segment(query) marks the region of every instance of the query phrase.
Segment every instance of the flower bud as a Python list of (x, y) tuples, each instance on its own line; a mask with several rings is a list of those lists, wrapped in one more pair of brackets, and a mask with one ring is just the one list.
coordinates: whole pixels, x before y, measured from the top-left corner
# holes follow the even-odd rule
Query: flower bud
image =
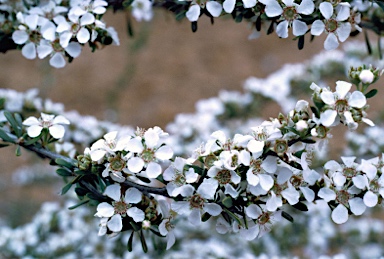
[(370, 70), (366, 69), (361, 71), (359, 77), (362, 83), (367, 84), (369, 84), (373, 82), (375, 77), (373, 73)]

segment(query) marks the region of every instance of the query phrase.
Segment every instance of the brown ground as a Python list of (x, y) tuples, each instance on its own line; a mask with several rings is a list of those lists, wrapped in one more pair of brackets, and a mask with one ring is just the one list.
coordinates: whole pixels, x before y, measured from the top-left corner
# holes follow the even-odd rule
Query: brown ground
[[(126, 35), (125, 15), (121, 13), (115, 15), (109, 14), (104, 18), (110, 26), (114, 26), (119, 32), (121, 43), (119, 47), (107, 47), (92, 54), (86, 47), (80, 57), (64, 68), (59, 70), (49, 67), (47, 60), (28, 61), (17, 51), (12, 51), (4, 55), (0, 55), (0, 87), (23, 91), (35, 87), (40, 88), (41, 96), (50, 98), (54, 101), (64, 103), (67, 110), (75, 109), (84, 114), (93, 115), (100, 119), (106, 119), (135, 126), (148, 127), (158, 125), (163, 127), (174, 118), (177, 113), (194, 111), (194, 105), (197, 100), (217, 95), (219, 89), (241, 90), (243, 81), (250, 76), (264, 77), (288, 62), (293, 63), (304, 61), (322, 49), (323, 39), (317, 39), (312, 43), (307, 42), (303, 51), (297, 49), (297, 42), (289, 39), (278, 40), (276, 34), (268, 36), (262, 35), (260, 39), (248, 41), (249, 30), (246, 24), (237, 24), (229, 20), (217, 20), (212, 27), (207, 19), (201, 19), (197, 33), (191, 33), (189, 21), (177, 22), (169, 15), (160, 11), (151, 23), (135, 24), (136, 37), (130, 38)], [(17, 214), (19, 210), (12, 207), (15, 197), (19, 205), (32, 204), (37, 199), (56, 199), (53, 196), (41, 193), (40, 189), (5, 188), (10, 178), (10, 173), (20, 164), (25, 163), (26, 157), (16, 158), (13, 154), (13, 149), (1, 150), (0, 165), (1, 180), (0, 193), (1, 197), (0, 205), (6, 214), (13, 210)]]

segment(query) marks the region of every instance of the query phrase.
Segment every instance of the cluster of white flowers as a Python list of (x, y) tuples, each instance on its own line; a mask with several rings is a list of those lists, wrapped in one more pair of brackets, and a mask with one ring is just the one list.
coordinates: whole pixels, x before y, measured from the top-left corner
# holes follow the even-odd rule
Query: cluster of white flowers
[[(26, 1), (19, 1), (14, 2), (4, 0), (0, 4), (0, 30), (7, 34), (12, 33), (12, 39), (21, 49), (23, 56), (28, 59), (43, 58), (49, 57), (51, 65), (57, 68), (65, 67), (67, 57), (69, 61), (80, 55), (82, 46), (88, 43), (92, 48), (96, 48), (100, 45), (119, 44), (117, 33), (112, 27), (107, 27), (102, 18), (109, 6), (115, 9), (129, 8), (137, 21), (150, 21), (153, 16), (153, 7), (161, 7), (174, 12), (177, 19), (185, 17), (192, 23), (196, 23), (201, 15), (205, 14), (213, 18), (231, 14), (236, 21), (244, 20), (256, 25), (254, 30), (260, 31), (262, 27), (267, 27), (269, 32), (275, 31), (280, 38), (288, 38), (291, 26), (293, 36), (301, 37), (309, 33), (313, 38), (326, 32), (327, 36), (323, 47), (328, 51), (337, 48), (340, 42), (344, 42), (353, 33), (363, 31), (360, 25), (362, 14), (366, 17), (368, 21), (374, 23), (380, 8), (374, 1), (325, 1), (303, 0), (296, 2), (292, 0), (245, 0), (237, 2), (233, 0), (204, 0), (174, 1), (138, 0), (119, 2), (100, 0), (88, 0), (84, 1), (76, 0), (67, 1), (55, 0), (43, 1), (37, 5)], [(368, 24), (364, 27), (369, 29), (374, 26)]]
[[(359, 216), (366, 208), (375, 206), (381, 198), (382, 192), (381, 159), (363, 160), (360, 164), (354, 163), (353, 158), (343, 158), (344, 166), (332, 161), (325, 165), (326, 174), (322, 175), (309, 167), (312, 154), (319, 147), (313, 142), (329, 138), (329, 129), (342, 122), (353, 131), (361, 121), (372, 124), (366, 117), (366, 97), (358, 91), (350, 92), (351, 84), (338, 80), (335, 93), (328, 87), (312, 86), (317, 113), (312, 114), (307, 101), (298, 101), (294, 109), (285, 116), (281, 115), (276, 119), (272, 119), (252, 128), (250, 133), (238, 134), (230, 139), (228, 132), (216, 131), (210, 136), (208, 141), (200, 146), (190, 158), (186, 159), (179, 157), (172, 159), (173, 153), (167, 141), (167, 134), (157, 127), (146, 130), (139, 129), (134, 133), (112, 131), (86, 149), (83, 158), (89, 161), (88, 167), (80, 170), (92, 170), (92, 175), (100, 175), (99, 179), (107, 185), (101, 192), (103, 200), (99, 202), (95, 216), (100, 217), (100, 235), (114, 235), (125, 230), (129, 224), (138, 224), (143, 229), (158, 227), (159, 233), (168, 239), (168, 249), (175, 242), (174, 225), (177, 215), (187, 215), (190, 222), (195, 225), (200, 225), (201, 221), (208, 217), (215, 221), (217, 232), (222, 234), (230, 232), (238, 233), (246, 239), (251, 240), (262, 235), (271, 229), (271, 225), (280, 219), (286, 204), (293, 205), (302, 204), (302, 201), (313, 202), (318, 196), (330, 204), (333, 210), (332, 219), (338, 223), (345, 222), (348, 218), (348, 210)], [(16, 111), (21, 110), (27, 105), (43, 108), (43, 102), (36, 97), (34, 103), (28, 102), (28, 96), (34, 96), (33, 91), (25, 95), (4, 89), (5, 101), (1, 104)], [(131, 187), (128, 182), (142, 184), (148, 180), (154, 182), (161, 181), (165, 186), (163, 195), (174, 198), (170, 204), (161, 200), (161, 207), (148, 197), (148, 191), (139, 190), (141, 186)], [(51, 132), (50, 128), (59, 126), (61, 135), (61, 125), (52, 125), (55, 117), (43, 113), (41, 121), (30, 118), (23, 123), (34, 130), (27, 130), (28, 135), (33, 138), (39, 135), (44, 128), (54, 137), (58, 134), (55, 129)], [(225, 104), (235, 101), (222, 93), (222, 103), (214, 101), (215, 105), (210, 105), (214, 120), (226, 109)], [(370, 78), (369, 70), (362, 70), (360, 80)], [(242, 96), (245, 104), (251, 103), (251, 96), (247, 94)], [(320, 183), (321, 190), (317, 193), (316, 189)], [(68, 122), (60, 117), (59, 122)], [(235, 207), (238, 203), (241, 209)]]

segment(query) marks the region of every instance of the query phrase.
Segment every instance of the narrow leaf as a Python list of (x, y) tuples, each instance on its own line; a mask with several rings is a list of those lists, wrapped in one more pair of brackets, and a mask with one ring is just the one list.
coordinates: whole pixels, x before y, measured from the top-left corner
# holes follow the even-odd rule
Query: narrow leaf
[(294, 205), (291, 206), (298, 210), (303, 211), (308, 211), (308, 208), (304, 203), (300, 202)]
[(6, 142), (16, 143), (15, 142), (15, 140), (9, 136), (7, 132), (6, 132), (2, 129), (0, 127), (0, 138), (4, 140)]
[(69, 169), (72, 169), (75, 165), (70, 163), (67, 161), (63, 159), (59, 158), (58, 157), (55, 161), (57, 165), (63, 166)]
[(17, 145), (16, 150), (15, 152), (16, 156), (21, 156), (21, 149), (20, 145)]
[(202, 216), (202, 222), (205, 222), (211, 218), (211, 215), (208, 213), (204, 213)]
[(79, 203), (68, 208), (70, 210), (72, 210), (81, 206), (89, 202), (91, 200), (87, 199)]
[(8, 144), (0, 143), (0, 148), (6, 147), (10, 145)]
[(72, 185), (71, 181), (70, 183), (66, 184), (62, 189), (60, 195), (63, 195), (68, 192)]
[(191, 26), (192, 32), (196, 32), (198, 27), (197, 26), (197, 22), (195, 21), (193, 22), (191, 22)]
[(145, 183), (150, 183), (151, 181), (151, 180), (145, 177), (143, 177), (136, 175), (137, 178)]
[(148, 249), (146, 241), (142, 230), (141, 230), (139, 234), (141, 243), (142, 244), (142, 248), (145, 253), (149, 252), (148, 251)]
[(36, 137), (31, 139), (23, 143), (27, 146), (32, 145), (36, 143), (40, 138), (39, 136)]
[(56, 170), (56, 173), (59, 175), (64, 177), (69, 176), (73, 176), (73, 173), (72, 172), (67, 170), (68, 169), (60, 168)]
[(283, 217), (289, 221), (293, 223), (294, 221), (293, 217), (284, 211), (282, 211), (282, 217)]
[(369, 41), (368, 35), (366, 30), (364, 30), (364, 36), (367, 47), (368, 52), (371, 56), (372, 53), (372, 49)]
[(228, 208), (232, 207), (233, 203), (232, 198), (228, 196), (224, 198), (222, 202), (224, 206)]
[(133, 248), (132, 249), (133, 237), (135, 232), (133, 230), (129, 238), (127, 245), (127, 250), (130, 252), (132, 252)]
[(301, 50), (304, 48), (304, 35), (303, 35), (299, 37), (298, 42), (298, 49)]
[(377, 89), (374, 89), (370, 90), (367, 94), (366, 92), (365, 96), (367, 99), (370, 98), (374, 97), (378, 92), (378, 90)]
[(242, 223), (239, 217), (238, 217), (233, 213), (226, 208), (225, 207), (223, 208), (226, 213), (232, 218), (236, 221), (237, 221), (239, 225), (242, 225)]
[(17, 137), (20, 137), (21, 135), (21, 125), (18, 125), (18, 124), (15, 119), (9, 111), (4, 111), (4, 115), (7, 119), (11, 126), (14, 130), (16, 134)]

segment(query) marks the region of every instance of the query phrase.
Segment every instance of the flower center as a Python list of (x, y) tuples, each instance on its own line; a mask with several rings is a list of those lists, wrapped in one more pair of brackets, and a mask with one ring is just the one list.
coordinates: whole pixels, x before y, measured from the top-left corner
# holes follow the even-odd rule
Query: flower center
[(343, 175), (348, 178), (349, 178), (349, 179), (354, 177), (355, 175), (356, 177), (357, 171), (356, 172), (355, 168), (349, 167), (345, 167), (343, 170)]
[(254, 175), (256, 175), (262, 172), (263, 172), (263, 170), (261, 166), (262, 162), (262, 160), (260, 159), (252, 159), (251, 162), (252, 171)]
[(349, 205), (348, 204), (348, 200), (349, 202), (350, 195), (347, 191), (343, 190), (339, 191), (338, 191), (336, 195), (336, 201), (340, 202), (339, 203), (344, 205), (345, 206)]
[(255, 130), (253, 133), (254, 137), (257, 141), (266, 141), (268, 138), (268, 134), (266, 130), (267, 129), (262, 128), (262, 129)]
[(270, 220), (270, 213), (268, 212), (263, 212), (258, 218), (258, 222), (260, 225), (264, 225), (268, 223)]
[(369, 185), (369, 188), (372, 192), (377, 193), (378, 193), (381, 187), (377, 180), (378, 179), (375, 179), (371, 181)]
[(108, 159), (110, 163), (110, 168), (114, 171), (121, 172), (123, 170), (126, 165), (126, 164), (125, 160), (118, 156), (116, 157), (112, 157)]
[(64, 50), (61, 45), (59, 39), (57, 39), (51, 43), (52, 47), (55, 52), (63, 52)]
[(81, 26), (79, 24), (75, 23), (74, 24), (73, 23), (71, 27), (71, 31), (74, 35), (75, 34), (80, 30)]
[(198, 194), (193, 195), (190, 199), (190, 207), (193, 208), (202, 209), (204, 205), (204, 199)]
[(316, 132), (319, 135), (316, 137), (321, 138), (323, 139), (327, 137), (327, 130), (323, 125), (319, 125), (318, 127), (317, 125)]
[(175, 184), (180, 187), (181, 186), (185, 184), (186, 182), (186, 178), (184, 174), (182, 173), (176, 173), (173, 180), (174, 184)]
[(335, 32), (337, 30), (338, 26), (338, 22), (334, 19), (329, 19), (325, 24), (325, 29), (329, 32)]
[(344, 99), (340, 99), (338, 100), (337, 100), (335, 104), (335, 108), (338, 113), (343, 113), (344, 111), (348, 111), (349, 109), (348, 102)]
[(293, 175), (290, 179), (290, 183), (296, 188), (300, 187), (302, 184), (302, 178), (296, 175)]
[(216, 179), (218, 180), (219, 184), (224, 185), (230, 182), (231, 180), (231, 174), (229, 170), (222, 170), (218, 172), (215, 178)]
[(39, 43), (42, 38), (42, 36), (40, 32), (38, 31), (34, 31), (36, 30), (32, 31), (31, 31), (29, 35), (29, 40), (34, 43), (37, 44)]
[(146, 149), (142, 152), (141, 157), (144, 161), (144, 162), (148, 163), (154, 160), (154, 158), (155, 152), (152, 150), (148, 148)]
[(114, 205), (114, 210), (116, 214), (120, 214), (121, 215), (126, 214), (126, 213), (130, 206), (123, 201), (116, 201), (115, 203), (114, 201), (113, 207)]
[(293, 20), (297, 19), (298, 15), (295, 7), (293, 6), (288, 6), (290, 7), (286, 7), (283, 12), (283, 16), (285, 19), (285, 20), (289, 21), (293, 21)]
[(286, 140), (276, 140), (276, 142), (274, 146), (274, 149), (277, 154), (281, 154), (285, 153), (288, 149), (288, 144)]
[(52, 126), (53, 125), (51, 120), (42, 120), (41, 119), (40, 124), (43, 128), (48, 128)]

